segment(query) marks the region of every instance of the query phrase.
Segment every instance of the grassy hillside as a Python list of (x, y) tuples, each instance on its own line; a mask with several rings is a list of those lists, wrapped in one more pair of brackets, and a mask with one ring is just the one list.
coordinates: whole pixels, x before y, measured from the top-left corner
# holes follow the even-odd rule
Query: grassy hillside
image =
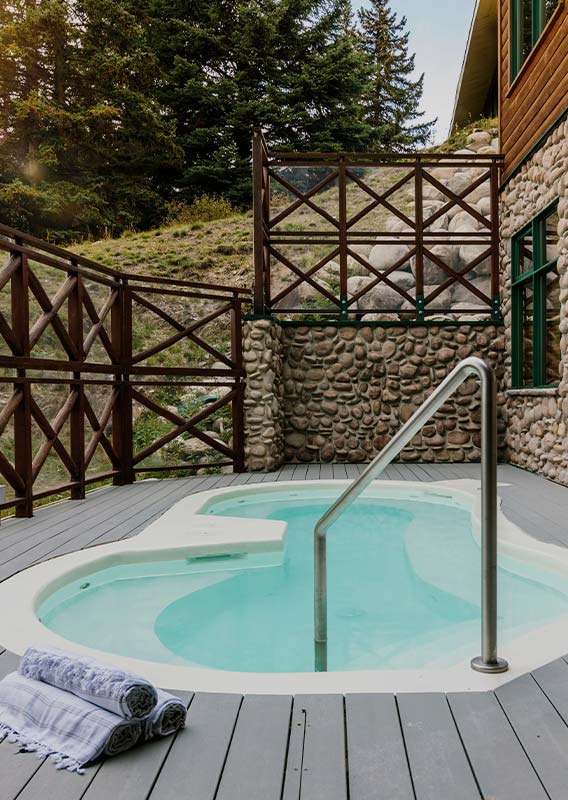
[(181, 278), (212, 283), (217, 282), (244, 287), (251, 286), (252, 276), (252, 212), (206, 222), (178, 223), (151, 231), (127, 234), (117, 239), (106, 239), (78, 244), (71, 248), (77, 253), (107, 266), (127, 272), (155, 274), (164, 277)]

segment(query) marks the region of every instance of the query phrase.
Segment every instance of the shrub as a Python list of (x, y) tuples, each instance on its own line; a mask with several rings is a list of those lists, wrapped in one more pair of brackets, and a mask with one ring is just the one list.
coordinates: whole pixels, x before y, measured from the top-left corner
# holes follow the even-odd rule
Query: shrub
[(238, 212), (227, 199), (217, 195), (209, 195), (205, 194), (198, 197), (189, 205), (179, 201), (173, 201), (169, 202), (166, 225), (187, 224), (212, 221), (226, 218), (234, 215)]

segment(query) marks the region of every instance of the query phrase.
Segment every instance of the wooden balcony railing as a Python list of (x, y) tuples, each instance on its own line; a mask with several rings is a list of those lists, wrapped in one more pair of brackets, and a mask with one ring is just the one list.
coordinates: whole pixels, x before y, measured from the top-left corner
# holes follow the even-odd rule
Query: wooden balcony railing
[(500, 319), (499, 284), (499, 229), (498, 188), (502, 157), (490, 154), (378, 154), (270, 152), (260, 129), (256, 129), (253, 140), (254, 242), (255, 283), (254, 312), (258, 315), (275, 315), (286, 319), (305, 318), (355, 320), (366, 318), (420, 322), (432, 316)]
[(13, 507), (17, 516), (31, 516), (35, 500), (69, 492), (72, 498), (83, 498), (86, 486), (109, 478), (120, 484), (133, 482), (139, 473), (165, 473), (231, 465), (236, 472), (244, 469), (243, 417), (242, 304), (249, 301), (249, 291), (232, 287), (119, 272), (0, 224), (0, 251), (6, 255), (0, 276), (0, 473), (9, 491), (1, 509)]

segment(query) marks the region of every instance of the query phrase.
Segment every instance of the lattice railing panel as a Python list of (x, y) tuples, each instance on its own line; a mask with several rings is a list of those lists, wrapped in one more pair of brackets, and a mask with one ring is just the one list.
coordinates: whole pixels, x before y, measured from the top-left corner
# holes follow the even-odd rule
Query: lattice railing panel
[[(2, 508), (15, 508), (17, 516), (31, 515), (35, 500), (68, 492), (74, 497), (82, 497), (88, 484), (111, 479), (119, 483), (131, 482), (138, 473), (180, 471), (229, 466), (242, 471), (244, 458), (243, 425), (242, 306), (248, 291), (231, 287), (120, 273), (0, 225), (0, 460), (0, 474), (8, 490)], [(181, 458), (173, 460), (167, 446), (179, 436)], [(201, 443), (198, 463), (194, 456), (198, 448), (185, 442), (190, 439)]]
[[(432, 315), (445, 316), (449, 321), (484, 318), (493, 322), (500, 319), (498, 260), (499, 243), (498, 190), (502, 158), (491, 154), (424, 154), (272, 153), (268, 149), (260, 131), (256, 130), (253, 142), (253, 173), (255, 212), (255, 313), (274, 314), (283, 319), (322, 319), (422, 322)], [(274, 192), (275, 182), (287, 192)]]

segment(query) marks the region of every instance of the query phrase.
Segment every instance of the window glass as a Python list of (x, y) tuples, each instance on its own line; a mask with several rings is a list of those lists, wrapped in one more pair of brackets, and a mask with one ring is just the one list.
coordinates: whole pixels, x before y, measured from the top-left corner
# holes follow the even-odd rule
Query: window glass
[(544, 26), (546, 24), (553, 14), (556, 9), (558, 5), (559, 0), (545, 0), (544, 5)]
[(558, 249), (558, 215), (556, 206), (532, 220), (529, 232), (518, 234), (513, 241), (512, 298), (513, 320), (513, 380), (516, 387), (533, 387), (558, 385), (561, 359), (560, 344), (560, 288), (557, 267)]
[(512, 0), (511, 6), (513, 15), (512, 21), (513, 36), (511, 37), (512, 47), (511, 73), (513, 79), (523, 65), (558, 6), (560, 0)]
[(534, 329), (534, 318), (533, 287), (530, 281), (522, 285), (522, 297), (521, 304), (522, 308), (521, 341), (521, 381), (523, 386), (531, 386), (533, 378), (533, 351)]
[(519, 67), (522, 65), (528, 56), (533, 46), (533, 25), (532, 0), (518, 0), (519, 10)]
[(559, 381), (559, 366), (561, 359), (560, 342), (561, 338), (560, 329), (560, 295), (559, 278), (556, 268), (546, 273), (545, 296), (546, 307), (545, 320), (545, 352), (544, 385), (556, 385)]
[(528, 234), (521, 239), (519, 243), (519, 249), (518, 272), (519, 275), (525, 274), (532, 271), (534, 265), (533, 260), (533, 239), (532, 234)]
[(544, 223), (545, 233), (544, 242), (545, 240), (545, 251), (543, 254), (543, 263), (548, 263), (558, 258), (558, 228), (559, 218), (556, 210), (547, 217)]

